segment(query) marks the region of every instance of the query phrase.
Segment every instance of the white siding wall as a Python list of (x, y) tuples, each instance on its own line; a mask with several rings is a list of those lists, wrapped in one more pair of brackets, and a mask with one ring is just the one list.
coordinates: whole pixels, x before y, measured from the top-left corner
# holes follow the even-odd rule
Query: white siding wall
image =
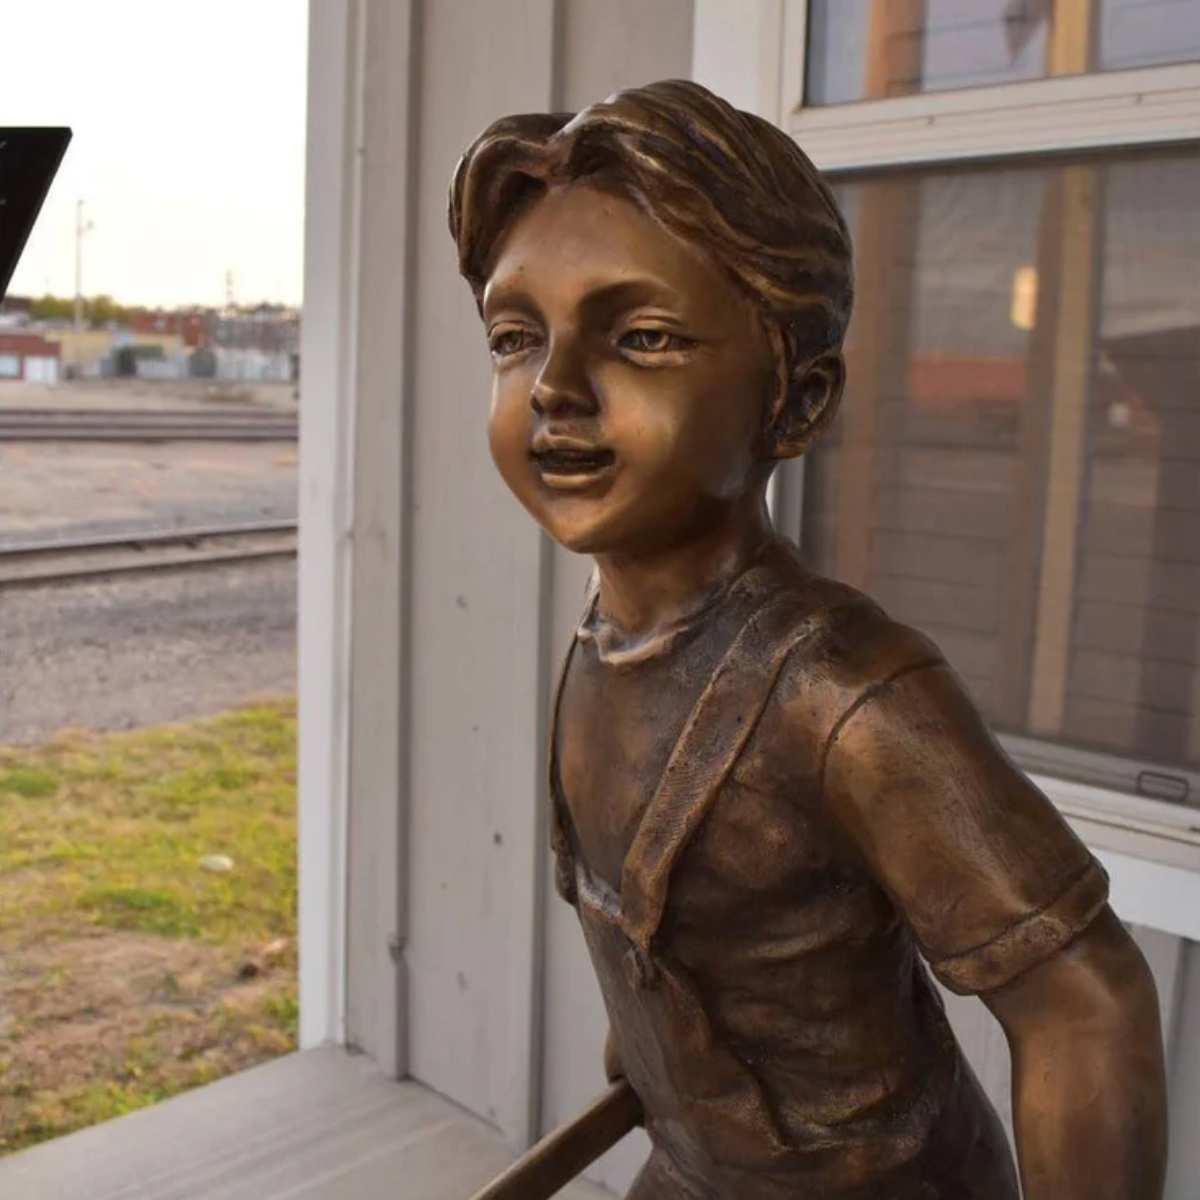
[(1171, 1144), (1167, 1191), (1167, 1200), (1192, 1200), (1200, 1194), (1200, 1082), (1200, 943), (1184, 943), (1169, 1058), (1171, 1077), (1170, 1103), (1171, 1121)]
[(471, 295), (457, 273), (445, 217), (447, 188), (458, 154), (499, 114), (579, 105), (625, 86), (690, 72), (692, 0), (667, 0), (649, 7), (635, 0), (360, 0), (348, 10), (355, 101), (346, 114), (361, 150), (352, 164), (355, 222), (349, 251), (353, 370), (345, 388), (353, 397), (353, 620), (350, 680), (346, 1038), (399, 1073), (408, 1073), (493, 1123), (517, 1146), (564, 1118), (601, 1086), (599, 1005), (568, 911), (548, 903), (543, 772), (545, 715), (553, 668), (581, 604), (584, 565), (553, 549), (506, 491), (490, 464), (485, 437), (490, 365)]
[[(505, 491), (489, 461), (484, 438), (490, 367), (472, 299), (456, 271), (445, 219), (446, 189), (457, 155), (486, 123), (502, 113), (577, 107), (623, 86), (693, 72), (693, 4), (685, 0), (345, 0), (351, 102), (344, 107), (346, 189), (337, 193), (341, 267), (325, 271), (343, 290), (338, 343), (350, 366), (343, 377), (332, 360), (326, 373), (354, 414), (339, 427), (354, 446), (353, 468), (340, 478), (347, 495), (311, 498), (325, 512), (352, 515), (353, 617), (349, 657), (346, 827), (349, 844), (345, 1039), (488, 1120), (519, 1146), (573, 1114), (602, 1086), (603, 1011), (573, 915), (549, 887), (543, 770), (546, 709), (558, 663), (579, 613), (588, 564), (549, 545)], [(1200, 1141), (1187, 1135), (1200, 1124), (1200, 948), (1151, 930), (1137, 931), (1162, 989), (1171, 1059), (1175, 1135), (1170, 1200), (1200, 1196)], [(952, 1018), (976, 1068), (1003, 1109), (1007, 1106), (1008, 1055), (998, 1028), (979, 1003), (950, 999)], [(775, 81), (788, 70), (765, 32), (784, 9), (776, 0), (760, 0), (755, 33), (735, 46), (743, 74), (764, 54)], [(594, 1175), (615, 1189), (625, 1186), (645, 1151), (640, 1135), (610, 1154)], [(699, 0), (708, 33), (694, 44), (701, 77), (722, 73), (711, 23), (726, 0)], [(772, 88), (745, 78), (738, 98), (771, 116)], [(318, 1027), (338, 1030), (337, 986)], [(335, 527), (320, 543), (332, 562), (339, 533)], [(305, 844), (319, 858), (316, 832)]]
[(458, 277), (446, 222), (446, 189), (459, 153), (490, 120), (501, 113), (546, 109), (552, 101), (553, 4), (548, 0), (518, 0), (502, 5), (461, 1), (422, 5), (418, 153), (416, 165), (416, 304), (412, 396), (412, 511), (409, 830), (409, 1063), (413, 1075), (492, 1122), (516, 1142), (528, 1138), (537, 856), (539, 649), (543, 616), (539, 534), (507, 496), (489, 461), (484, 434), (491, 373), (470, 291)]

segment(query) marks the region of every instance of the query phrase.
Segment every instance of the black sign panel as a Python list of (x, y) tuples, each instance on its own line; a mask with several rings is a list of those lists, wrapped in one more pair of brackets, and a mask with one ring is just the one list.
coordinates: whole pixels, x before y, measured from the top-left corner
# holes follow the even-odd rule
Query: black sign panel
[(0, 300), (4, 296), (9, 282), (71, 137), (71, 130), (60, 128), (0, 128)]

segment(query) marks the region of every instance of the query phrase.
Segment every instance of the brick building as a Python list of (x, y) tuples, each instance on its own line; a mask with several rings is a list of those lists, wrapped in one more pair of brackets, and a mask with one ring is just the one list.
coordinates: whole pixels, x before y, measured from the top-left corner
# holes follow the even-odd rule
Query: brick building
[(39, 333), (24, 329), (0, 329), (0, 381), (5, 380), (56, 384), (60, 377), (61, 353), (59, 345), (49, 340)]
[(126, 325), (129, 333), (135, 336), (160, 335), (179, 337), (187, 348), (194, 349), (211, 345), (211, 328), (214, 315), (205, 311), (181, 312), (166, 312), (159, 310), (133, 310), (128, 313)]

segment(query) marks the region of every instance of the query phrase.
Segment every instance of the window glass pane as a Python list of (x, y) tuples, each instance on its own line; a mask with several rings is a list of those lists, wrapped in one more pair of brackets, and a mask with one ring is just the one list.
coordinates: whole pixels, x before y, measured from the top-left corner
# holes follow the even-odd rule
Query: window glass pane
[(1054, 75), (1182, 62), (1200, 58), (1200, 0), (1094, 0), (1090, 7), (1073, 0), (810, 0), (806, 76), (808, 105), (824, 105), (1035, 79)]
[(1115, 70), (1200, 60), (1200, 0), (1101, 0), (1098, 63), (1101, 69)]
[[(843, 409), (828, 438), (807, 457), (803, 546), (814, 568), (865, 589), (895, 615), (935, 637), (996, 728), (1009, 733), (1157, 764), (1179, 773), (1200, 772), (1200, 208), (1200, 152), (1190, 149), (1110, 161), (896, 174), (839, 188), (857, 242), (858, 300), (847, 349), (849, 381)], [(1182, 785), (1169, 782), (1154, 793), (1177, 799)], [(1200, 803), (1200, 774), (1189, 798)]]

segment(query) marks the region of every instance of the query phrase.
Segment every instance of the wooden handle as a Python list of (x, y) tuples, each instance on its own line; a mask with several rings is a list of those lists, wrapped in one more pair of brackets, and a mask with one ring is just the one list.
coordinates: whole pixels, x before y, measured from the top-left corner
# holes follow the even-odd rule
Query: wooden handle
[(642, 1110), (636, 1095), (626, 1082), (620, 1080), (602, 1094), (579, 1116), (542, 1139), (500, 1176), (474, 1195), (471, 1200), (548, 1200), (642, 1122)]

